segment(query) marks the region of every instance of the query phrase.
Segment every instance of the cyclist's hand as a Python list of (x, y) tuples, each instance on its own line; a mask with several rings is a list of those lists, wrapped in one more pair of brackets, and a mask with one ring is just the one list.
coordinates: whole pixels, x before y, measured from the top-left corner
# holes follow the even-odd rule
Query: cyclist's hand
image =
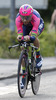
[(24, 36), (25, 41), (29, 41), (30, 40), (30, 36), (29, 35), (25, 35), (27, 36)]
[(17, 38), (18, 41), (21, 41), (22, 35), (18, 35)]
[(32, 32), (33, 31), (30, 31), (29, 36), (31, 36)]

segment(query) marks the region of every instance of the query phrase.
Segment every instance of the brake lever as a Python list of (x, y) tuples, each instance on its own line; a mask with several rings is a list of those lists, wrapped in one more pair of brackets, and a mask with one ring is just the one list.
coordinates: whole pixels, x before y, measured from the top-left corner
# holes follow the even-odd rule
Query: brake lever
[(9, 52), (12, 47), (10, 46), (9, 47), (8, 46)]
[(23, 36), (18, 38), (22, 40), (18, 42), (21, 43), (25, 42), (25, 38)]
[(8, 48), (10, 53), (10, 49), (13, 47), (10, 46)]

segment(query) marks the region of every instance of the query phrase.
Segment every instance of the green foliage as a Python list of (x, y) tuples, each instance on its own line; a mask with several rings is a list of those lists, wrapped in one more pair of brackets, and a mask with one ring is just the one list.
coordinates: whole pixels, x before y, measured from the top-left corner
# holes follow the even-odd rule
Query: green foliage
[(10, 29), (6, 28), (4, 30), (0, 32), (0, 45), (5, 47), (4, 43), (5, 45), (6, 43), (6, 48), (10, 42), (11, 44), (10, 40), (11, 36), (11, 32)]
[(0, 14), (0, 22), (1, 20), (3, 24), (8, 24), (10, 22), (9, 19), (9, 15), (5, 16), (1, 16)]
[(10, 45), (14, 45), (15, 43), (16, 41), (17, 43), (16, 39), (16, 35), (17, 37), (16, 33), (14, 33), (12, 34), (9, 28), (5, 28), (4, 30), (0, 32), (0, 57), (5, 58), (14, 58), (18, 57), (19, 52), (18, 48), (10, 50), (12, 51), (10, 53), (8, 47)]
[(0, 45), (0, 58), (2, 58), (3, 54), (3, 49)]
[(56, 36), (54, 32), (50, 33), (47, 33), (46, 31), (42, 31), (44, 32), (40, 35), (39, 40), (40, 40), (40, 44), (41, 52), (42, 56), (48, 56), (46, 57), (50, 56), (54, 56), (55, 54), (54, 55), (55, 45), (55, 36)]

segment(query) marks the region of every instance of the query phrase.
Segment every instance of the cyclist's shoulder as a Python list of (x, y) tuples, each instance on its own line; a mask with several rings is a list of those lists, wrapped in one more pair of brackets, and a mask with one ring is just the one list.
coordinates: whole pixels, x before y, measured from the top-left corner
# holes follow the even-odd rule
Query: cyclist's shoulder
[(18, 26), (22, 25), (22, 21), (20, 17), (19, 12), (16, 16), (15, 22)]
[(40, 17), (41, 19), (39, 12), (37, 10), (33, 9), (33, 14), (31, 22), (33, 25), (34, 26), (38, 25), (40, 22)]
[(41, 18), (40, 14), (37, 10), (33, 9), (33, 15), (34, 15), (39, 18)]
[(37, 16), (36, 17), (32, 17), (37, 20), (37, 18), (41, 19), (39, 20), (43, 22), (44, 21), (40, 14), (37, 10), (33, 9), (33, 15)]
[(16, 18), (20, 16), (19, 13), (17, 13)]
[(22, 23), (22, 21), (20, 17), (19, 12), (16, 16), (16, 21)]

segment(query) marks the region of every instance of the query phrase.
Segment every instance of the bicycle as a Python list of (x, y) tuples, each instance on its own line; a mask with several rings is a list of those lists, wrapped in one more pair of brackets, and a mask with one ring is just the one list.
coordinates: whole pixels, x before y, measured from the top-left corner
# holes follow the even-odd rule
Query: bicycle
[[(19, 41), (19, 44), (11, 46), (9, 46), (9, 49), (19, 46), (20, 47), (21, 46), (25, 48), (21, 51), (21, 53), (19, 59), (18, 68), (18, 72), (17, 77), (18, 75), (17, 79), (18, 77), (18, 91), (21, 98), (23, 98), (25, 94), (28, 84), (29, 81), (31, 81), (31, 85), (33, 94), (36, 95), (39, 89), (40, 82), (41, 72), (40, 71), (36, 71), (36, 66), (35, 68), (36, 64), (36, 54), (35, 50), (39, 49), (38, 48), (34, 46), (30, 43), (29, 42), (25, 42), (23, 39), (20, 43)], [(22, 78), (24, 77), (25, 79), (24, 87), (22, 90), (21, 88), (20, 84), (21, 85)], [(30, 60), (28, 58), (28, 47), (31, 47), (31, 56)], [(25, 71), (24, 74), (22, 68), (23, 64), (24, 63)], [(29, 61), (31, 60), (31, 62)]]

